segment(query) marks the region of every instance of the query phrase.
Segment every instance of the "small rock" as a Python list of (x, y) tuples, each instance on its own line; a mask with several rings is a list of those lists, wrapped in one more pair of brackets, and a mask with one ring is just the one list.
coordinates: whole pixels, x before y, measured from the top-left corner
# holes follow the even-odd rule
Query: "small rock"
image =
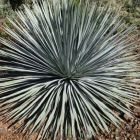
[(116, 139), (114, 140), (120, 140), (120, 137), (116, 137)]
[(127, 137), (128, 138), (131, 136), (128, 132)]
[(140, 108), (135, 108), (134, 111), (136, 113), (140, 113)]
[(137, 128), (137, 130), (140, 130), (140, 123)]
[(0, 128), (0, 134), (5, 134), (7, 132), (5, 128)]
[(135, 136), (136, 140), (140, 140), (140, 136), (136, 136), (136, 138)]
[(129, 116), (125, 114), (124, 117), (127, 121), (131, 119), (132, 117)]

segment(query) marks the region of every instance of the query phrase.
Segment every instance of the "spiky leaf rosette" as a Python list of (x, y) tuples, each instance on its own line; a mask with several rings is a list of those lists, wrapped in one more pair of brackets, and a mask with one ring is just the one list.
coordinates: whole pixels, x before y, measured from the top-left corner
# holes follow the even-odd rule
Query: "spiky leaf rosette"
[[(18, 18), (14, 21), (10, 21), (14, 27), (14, 31), (6, 26), (5, 31), (12, 37), (11, 41), (1, 38), (0, 42), (6, 46), (0, 48), (0, 71), (1, 75), (0, 82), (0, 109), (2, 117), (5, 113), (8, 117), (7, 121), (11, 122), (10, 127), (20, 122), (17, 129), (25, 133), (28, 131), (29, 133), (38, 132), (40, 139), (49, 138), (55, 139), (59, 133), (61, 138), (69, 136), (74, 138), (79, 137), (85, 137), (94, 135), (100, 131), (108, 131), (108, 125), (110, 122), (117, 126), (118, 126), (122, 120), (116, 113), (117, 111), (130, 115), (132, 114), (127, 105), (133, 105), (134, 101), (138, 101), (138, 97), (131, 81), (129, 81), (129, 77), (133, 78), (137, 78), (136, 67), (136, 56), (131, 54), (134, 48), (133, 43), (130, 43), (128, 37), (130, 38), (133, 27), (123, 29), (124, 25), (120, 20), (119, 15), (114, 12), (108, 7), (100, 8), (95, 5), (91, 5), (87, 3), (85, 5), (81, 3), (75, 4), (72, 0), (68, 1), (64, 0), (55, 2), (43, 1), (39, 2), (41, 3), (35, 2), (32, 11), (28, 6), (24, 6), (24, 11), (18, 11), (17, 14)], [(5, 70), (7, 72), (2, 75)]]

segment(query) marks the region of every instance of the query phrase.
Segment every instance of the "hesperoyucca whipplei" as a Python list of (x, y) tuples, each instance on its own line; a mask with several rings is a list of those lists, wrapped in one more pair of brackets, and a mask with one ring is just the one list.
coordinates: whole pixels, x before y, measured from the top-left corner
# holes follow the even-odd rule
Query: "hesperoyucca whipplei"
[(122, 119), (115, 113), (118, 112), (124, 113), (128, 115), (132, 115), (132, 111), (127, 107), (133, 105), (134, 102), (139, 100), (138, 98), (137, 91), (133, 87), (135, 83), (129, 80), (130, 78), (134, 79), (139, 78), (139, 73), (137, 69), (137, 56), (132, 53), (135, 48), (134, 42), (130, 42), (131, 33), (135, 27), (124, 28), (122, 21), (117, 13), (117, 10), (113, 10), (109, 7), (99, 7), (95, 4), (92, 5), (88, 3), (84, 4), (81, 2), (75, 4), (72, 0), (64, 0), (52, 1), (42, 0), (39, 2), (34, 2), (32, 11), (28, 6), (24, 6), (24, 11), (17, 11), (18, 20), (10, 21), (13, 24), (14, 30), (7, 27), (4, 30), (11, 36), (11, 40), (0, 38), (0, 42), (6, 46), (0, 48), (0, 73), (5, 72), (0, 79), (0, 115), (7, 115), (9, 119), (6, 119), (12, 126), (21, 121), (20, 126), (17, 128), (19, 131), (32, 133), (37, 131), (40, 136), (40, 139), (48, 138), (55, 139), (59, 133), (62, 139), (69, 136), (73, 138), (80, 137), (84, 137), (85, 138), (96, 134), (100, 131), (109, 131), (108, 124), (111, 122), (118, 127)]

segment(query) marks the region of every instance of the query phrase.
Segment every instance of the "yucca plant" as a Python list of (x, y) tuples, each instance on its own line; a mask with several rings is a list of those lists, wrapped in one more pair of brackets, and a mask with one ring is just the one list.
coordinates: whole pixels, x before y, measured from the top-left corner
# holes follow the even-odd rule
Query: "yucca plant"
[(93, 136), (102, 131), (109, 132), (109, 124), (111, 123), (118, 127), (123, 120), (117, 113), (124, 113), (130, 116), (134, 116), (129, 107), (134, 105), (134, 103), (140, 99), (134, 86), (135, 83), (129, 79), (139, 79), (137, 67), (137, 56), (132, 53), (135, 48), (134, 42), (130, 42), (131, 34), (135, 27), (125, 28), (124, 24), (117, 13), (117, 10), (113, 10), (109, 7), (96, 6), (96, 4), (82, 3), (83, 2), (76, 3), (72, 0), (63, 0), (53, 1), (41, 0), (40, 2), (34, 1), (32, 11), (28, 6), (24, 6), (24, 11), (17, 11), (18, 18), (13, 21), (9, 19), (14, 26), (14, 30), (6, 26), (5, 30), (11, 37), (10, 41), (0, 37), (0, 41), (4, 46), (0, 48), (0, 116), (6, 116), (5, 120), (12, 126), (18, 123), (17, 131), (31, 134), (36, 131), (40, 139), (56, 139), (60, 134), (60, 138), (71, 137), (74, 139), (79, 138), (85, 138)]

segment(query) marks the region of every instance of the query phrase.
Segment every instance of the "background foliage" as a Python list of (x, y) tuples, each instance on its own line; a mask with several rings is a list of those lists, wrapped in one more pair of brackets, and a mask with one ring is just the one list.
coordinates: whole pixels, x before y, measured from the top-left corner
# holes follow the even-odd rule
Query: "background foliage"
[[(106, 5), (107, 4), (111, 4), (113, 8), (114, 7), (120, 7), (121, 9), (120, 15), (123, 16), (127, 24), (136, 24), (139, 29), (140, 27), (140, 0), (90, 0), (90, 2), (93, 2), (102, 3)], [(13, 11), (11, 9), (12, 6), (13, 8), (13, 9), (22, 3), (21, 2), (21, 0), (19, 4), (19, 0), (14, 0), (14, 2), (13, 2), (11, 7), (1, 8), (0, 11), (0, 17), (4, 17), (11, 14), (12, 15), (13, 15)], [(31, 0), (23, 0), (22, 2), (25, 3), (31, 4)], [(81, 0), (75, 0), (75, 1), (79, 2)], [(82, 0), (83, 2), (86, 0)]]
[[(125, 18), (126, 23), (131, 24), (132, 24), (132, 23), (137, 25), (139, 29), (140, 27), (140, 0), (103, 0), (105, 4), (106, 3), (110, 3), (113, 7), (121, 7), (122, 9), (120, 14)], [(100, 0), (96, 0), (98, 1)]]

